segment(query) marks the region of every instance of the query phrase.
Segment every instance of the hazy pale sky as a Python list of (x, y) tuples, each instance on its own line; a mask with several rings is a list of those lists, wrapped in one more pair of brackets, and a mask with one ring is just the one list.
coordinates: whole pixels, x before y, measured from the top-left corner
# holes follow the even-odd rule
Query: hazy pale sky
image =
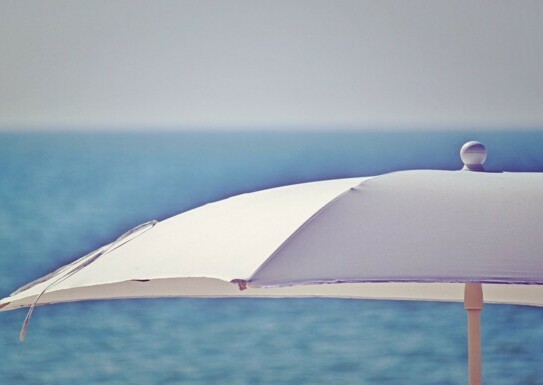
[(543, 2), (537, 1), (232, 1), (110, 1), (0, 1), (0, 127), (127, 127), (188, 126), (259, 127), (291, 126), (412, 127), (543, 127)]

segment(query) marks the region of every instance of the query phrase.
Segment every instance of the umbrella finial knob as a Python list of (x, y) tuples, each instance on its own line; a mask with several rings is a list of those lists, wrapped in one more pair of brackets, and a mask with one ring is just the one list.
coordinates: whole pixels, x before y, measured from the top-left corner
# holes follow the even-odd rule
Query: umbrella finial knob
[(460, 156), (464, 164), (463, 170), (476, 171), (484, 171), (483, 164), (486, 160), (487, 154), (485, 146), (481, 143), (476, 141), (470, 141), (463, 145), (460, 151)]

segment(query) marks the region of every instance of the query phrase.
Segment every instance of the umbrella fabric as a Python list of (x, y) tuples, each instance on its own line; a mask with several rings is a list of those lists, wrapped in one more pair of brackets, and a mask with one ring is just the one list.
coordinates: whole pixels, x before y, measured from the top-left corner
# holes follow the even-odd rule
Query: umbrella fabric
[[(30, 305), (39, 298), (38, 304), (81, 300), (131, 297), (318, 296), (367, 298), (462, 300), (464, 286), (451, 283), (474, 281), (494, 284), (485, 286), (486, 301), (543, 305), (543, 292), (538, 284), (543, 283), (542, 241), (540, 221), (543, 213), (543, 175), (532, 173), (475, 173), (460, 171), (410, 171), (394, 173), (372, 178), (356, 178), (307, 183), (245, 194), (203, 206), (160, 222), (146, 225), (109, 244), (0, 301), (1, 310), (9, 310)], [(422, 290), (420, 282), (439, 282), (431, 291)], [(532, 285), (494, 285), (497, 283), (516, 283)], [(374, 283), (384, 281), (399, 282), (395, 285)], [(273, 286), (277, 288), (263, 289), (257, 286)], [(341, 285), (321, 285), (341, 282)], [(247, 285), (249, 290), (237, 290)]]
[[(0, 301), (3, 310), (29, 305), (43, 292), (40, 303), (91, 299), (107, 285), (108, 290), (107, 298), (131, 297), (133, 293), (139, 293), (143, 296), (182, 295), (177, 289), (189, 277), (193, 283), (194, 278), (227, 282), (229, 291), (239, 291), (230, 281), (239, 277), (249, 277), (274, 251), (293, 232), (324, 205), (347, 189), (360, 183), (365, 177), (294, 185), (244, 194), (200, 207), (160, 222), (153, 226), (145, 226), (121, 241), (106, 245), (70, 265), (60, 268), (57, 273), (39, 280), (34, 284), (19, 290), (13, 295)], [(205, 286), (196, 285), (189, 290), (189, 295), (210, 295), (210, 290)], [(175, 284), (164, 292), (161, 284), (155, 285), (154, 280), (176, 279)], [(89, 259), (95, 260), (73, 274), (69, 273)], [(93, 259), (104, 250), (108, 252)]]
[(336, 198), (309, 220), (288, 239), (250, 279), (252, 285), (269, 286), (316, 283), (359, 282), (462, 282), (543, 284), (543, 175), (535, 173), (480, 173), (457, 171), (408, 171), (388, 174), (365, 181)]

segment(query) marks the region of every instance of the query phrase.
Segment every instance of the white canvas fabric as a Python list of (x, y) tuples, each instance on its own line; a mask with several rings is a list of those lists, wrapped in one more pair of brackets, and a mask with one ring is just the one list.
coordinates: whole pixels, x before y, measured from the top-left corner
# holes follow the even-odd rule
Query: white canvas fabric
[[(131, 297), (133, 285), (126, 282), (137, 282), (140, 288), (149, 288), (149, 295), (139, 289), (140, 296), (156, 296), (157, 294), (148, 282), (152, 280), (198, 278), (216, 279), (228, 282), (228, 286), (238, 290), (230, 281), (239, 277), (247, 278), (299, 227), (310, 217), (338, 195), (368, 178), (349, 178), (287, 186), (240, 195), (202, 206), (160, 222), (153, 226), (146, 226), (125, 239), (89, 264), (72, 275), (66, 276), (87, 260), (94, 258), (95, 254), (108, 249), (110, 244), (75, 262), (72, 266), (65, 266), (63, 271), (12, 296), (1, 300), (0, 305), (11, 303), (0, 310), (8, 310), (16, 306), (28, 306), (47, 288), (38, 303), (79, 300), (78, 292), (90, 293), (88, 287), (93, 287), (96, 292), (106, 285), (112, 290), (110, 298)], [(169, 296), (168, 291), (160, 290), (158, 295)], [(169, 291), (182, 296), (174, 286)], [(114, 285), (124, 288), (115, 292)], [(84, 299), (92, 298), (92, 294), (85, 294)]]
[[(410, 299), (462, 301), (464, 286), (451, 282), (485, 281), (485, 301), (543, 305), (543, 249), (542, 224), (543, 212), (543, 174), (527, 173), (480, 173), (460, 171), (410, 171), (388, 174), (373, 178), (356, 178), (300, 184), (245, 194), (203, 206), (158, 223), (143, 226), (113, 245), (108, 245), (9, 297), (0, 300), (1, 311), (29, 306), (41, 295), (37, 304), (96, 299), (146, 297), (303, 297), (308, 296), (354, 298)], [(243, 288), (248, 281), (249, 289), (241, 291), (232, 281)], [(431, 286), (422, 282), (437, 282)]]
[(363, 282), (462, 282), (543, 284), (543, 174), (531, 173), (488, 173), (457, 171), (408, 171), (388, 174), (365, 181), (334, 200), (292, 235), (249, 280), (255, 286), (275, 286), (314, 283)]

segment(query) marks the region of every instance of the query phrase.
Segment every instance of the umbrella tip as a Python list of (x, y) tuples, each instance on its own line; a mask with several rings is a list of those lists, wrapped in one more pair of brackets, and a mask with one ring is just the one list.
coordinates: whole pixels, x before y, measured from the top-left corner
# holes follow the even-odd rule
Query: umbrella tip
[(462, 146), (460, 150), (460, 156), (464, 164), (463, 170), (474, 171), (484, 171), (483, 163), (485, 162), (487, 156), (487, 152), (485, 147), (482, 143), (475, 141), (469, 141)]
[(246, 290), (247, 288), (247, 281), (242, 279), (235, 279), (230, 281), (232, 282), (230, 283), (237, 284), (238, 286), (240, 291)]

